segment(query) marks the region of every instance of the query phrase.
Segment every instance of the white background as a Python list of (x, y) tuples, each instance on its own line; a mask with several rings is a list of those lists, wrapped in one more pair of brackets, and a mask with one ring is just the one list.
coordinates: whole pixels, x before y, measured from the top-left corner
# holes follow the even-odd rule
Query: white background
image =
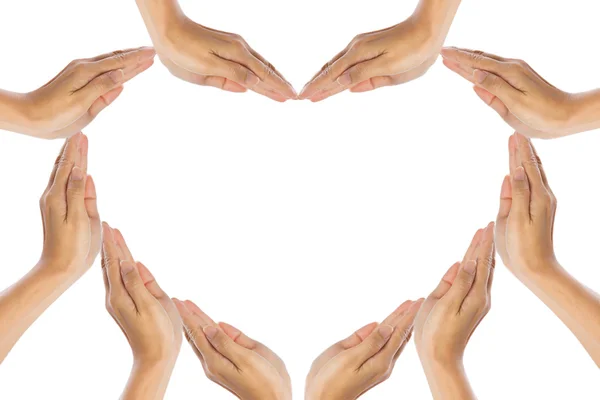
[[(123, 231), (136, 257), (147, 264), (170, 295), (195, 300), (212, 318), (229, 322), (271, 347), (286, 361), (294, 382), (296, 398), (302, 398), (304, 378), (313, 359), (324, 349), (368, 322), (381, 320), (405, 299), (426, 296), (453, 262), (460, 259), (474, 231), (496, 217), (501, 180), (508, 169), (507, 140), (512, 131), (474, 95), (469, 84), (437, 63), (423, 79), (405, 85), (364, 94), (341, 94), (322, 103), (294, 102), (279, 104), (251, 93), (238, 95), (196, 86), (174, 79), (160, 63), (128, 85), (121, 97), (86, 130), (90, 138), (90, 171), (97, 183), (101, 216)], [(125, 338), (105, 310), (99, 259), (89, 273), (45, 313), (18, 343), (0, 369), (0, 399), (117, 399), (129, 374), (131, 355)], [(493, 308), (467, 347), (466, 370), (480, 399), (598, 399), (598, 370), (570, 332), (499, 263), (495, 280)], [(308, 0), (293, 3), (274, 0), (213, 2), (187, 0), (181, 5), (189, 16), (207, 26), (242, 34), (255, 49), (272, 62), (298, 89), (356, 34), (397, 24), (411, 14), (415, 1), (372, 0), (365, 2)], [(463, 1), (446, 43), (525, 59), (553, 84), (573, 92), (599, 87), (597, 45), (599, 4), (585, 0), (563, 2), (527, 0)], [(0, 13), (3, 59), (0, 68), (0, 88), (26, 92), (42, 85), (72, 60), (123, 48), (151, 44), (134, 1), (23, 0), (3, 3)], [(596, 290), (600, 289), (597, 246), (600, 220), (597, 171), (600, 137), (594, 132), (536, 144), (559, 202), (555, 239), (558, 258), (570, 272)], [(1, 205), (0, 212), (0, 287), (9, 286), (38, 261), (42, 239), (38, 201), (62, 141), (50, 142), (3, 132), (0, 136)], [(198, 361), (185, 342), (167, 394), (167, 399), (231, 399), (231, 395), (206, 379)], [(390, 380), (363, 396), (367, 399), (427, 399), (431, 396), (412, 344), (401, 357)]]

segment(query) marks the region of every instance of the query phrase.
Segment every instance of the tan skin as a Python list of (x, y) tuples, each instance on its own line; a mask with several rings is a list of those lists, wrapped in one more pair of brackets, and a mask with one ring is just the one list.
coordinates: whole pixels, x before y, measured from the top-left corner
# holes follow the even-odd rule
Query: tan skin
[(181, 301), (173, 299), (183, 321), (185, 334), (191, 347), (198, 357), (207, 377), (242, 400), (267, 400), (271, 399), (288, 400), (292, 398), (290, 377), (282, 360), (271, 350), (264, 345), (248, 337), (239, 330), (228, 324), (223, 323), (217, 324), (195, 304), (189, 300)]
[(496, 235), (499, 255), (508, 269), (558, 316), (577, 338), (596, 364), (600, 367), (600, 296), (570, 275), (557, 260), (554, 250), (553, 234), (557, 202), (539, 157), (531, 141), (521, 134), (514, 134), (509, 141), (509, 167), (510, 175), (505, 178), (502, 185), (499, 211), (496, 226)]
[(185, 81), (202, 86), (214, 87), (226, 91), (240, 93), (250, 90), (276, 101), (281, 102), (296, 98), (296, 93), (290, 83), (263, 57), (257, 52), (240, 36), (236, 34), (220, 31), (203, 26), (186, 17), (176, 0), (137, 0), (137, 4), (161, 61), (174, 76)]
[(47, 186), (40, 199), (44, 238), (42, 254), (36, 266), (20, 280), (0, 294), (0, 361), (4, 359), (18, 340), (46, 309), (56, 300), (91, 267), (100, 249), (100, 222), (96, 199), (96, 192), (93, 180), (87, 173), (88, 139), (81, 133), (67, 139), (56, 160)]
[(79, 132), (93, 121), (102, 111), (116, 100), (122, 92), (124, 84), (152, 66), (155, 53), (152, 48), (142, 48), (117, 51), (90, 58), (73, 61), (55, 77), (45, 85), (29, 93), (16, 93), (0, 91), (0, 128), (44, 139), (67, 138)]
[(135, 261), (120, 231), (112, 228), (104, 222), (103, 227), (102, 267), (106, 293), (106, 308), (126, 337), (131, 347), (133, 356), (133, 366), (130, 378), (122, 395), (121, 400), (158, 400), (163, 398), (182, 343), (182, 323), (174, 303), (158, 284), (154, 277), (145, 265)]
[(461, 263), (454, 264), (445, 275), (437, 287), (424, 302), (415, 323), (415, 339), (417, 350), (435, 400), (468, 399), (476, 399), (467, 379), (463, 366), (463, 355), (469, 340), (474, 332), (490, 309), (491, 301), (491, 289), (495, 264), (494, 225), (490, 224), (485, 229), (477, 231)]
[(326, 350), (315, 360), (307, 377), (305, 393), (307, 400), (339, 399), (340, 400), (357, 399), (365, 393), (389, 378), (398, 359), (412, 334), (414, 320), (422, 304), (422, 300), (405, 302), (380, 324), (370, 324), (360, 329), (349, 337), (335, 344)]
[(461, 0), (421, 0), (415, 12), (406, 20), (392, 27), (378, 31), (358, 35), (339, 53), (322, 67), (320, 71), (308, 82), (300, 93), (299, 98), (319, 102), (347, 90), (354, 92), (365, 92), (388, 86), (399, 85), (417, 79), (426, 73), (436, 60)]
[(507, 123), (514, 129), (526, 136), (533, 138), (551, 139), (600, 128), (600, 91), (573, 94), (563, 91), (547, 81), (523, 60), (506, 58), (480, 51), (455, 48), (444, 48), (441, 53), (444, 59), (444, 65), (473, 84), (475, 93)]

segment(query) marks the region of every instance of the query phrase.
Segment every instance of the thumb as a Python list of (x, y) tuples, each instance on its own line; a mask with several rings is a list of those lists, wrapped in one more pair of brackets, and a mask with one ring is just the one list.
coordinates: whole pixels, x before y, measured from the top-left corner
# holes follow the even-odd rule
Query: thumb
[(231, 361), (234, 365), (239, 366), (244, 364), (245, 359), (245, 355), (242, 350), (248, 351), (237, 344), (221, 329), (219, 329), (211, 325), (203, 327), (203, 331), (207, 339), (216, 351)]
[(85, 206), (85, 199), (86, 177), (84, 171), (79, 166), (74, 166), (71, 171), (67, 187), (67, 206), (69, 215), (73, 211), (76, 213), (87, 213)]
[[(521, 92), (515, 88), (501, 77), (492, 73), (477, 69), (473, 71), (473, 79), (478, 87), (481, 87), (497, 97), (504, 105), (510, 109), (516, 105), (520, 100)], [(497, 111), (499, 111), (497, 104), (496, 107), (492, 107)]]
[(384, 75), (385, 71), (381, 71), (381, 62), (376, 59), (368, 61), (362, 62), (348, 69), (341, 75), (337, 78), (337, 82), (340, 86), (347, 87), (352, 87), (377, 76)]
[(522, 166), (518, 166), (515, 170), (511, 178), (512, 197), (511, 208), (511, 212), (513, 212), (517, 215), (519, 219), (524, 218), (530, 218), (530, 204), (531, 194), (527, 174)]
[(475, 280), (477, 262), (474, 260), (469, 260), (464, 263), (458, 273), (451, 287), (444, 298), (447, 298), (450, 304), (454, 309), (459, 310), (465, 298), (471, 289)]
[(120, 264), (121, 277), (125, 288), (134, 302), (139, 311), (144, 305), (148, 304), (148, 297), (149, 293), (146, 288), (137, 268), (135, 266), (131, 261), (123, 260)]
[(377, 327), (362, 343), (348, 351), (351, 357), (356, 364), (361, 365), (367, 360), (377, 354), (386, 344), (388, 342), (394, 331), (394, 327), (386, 324), (382, 324)]

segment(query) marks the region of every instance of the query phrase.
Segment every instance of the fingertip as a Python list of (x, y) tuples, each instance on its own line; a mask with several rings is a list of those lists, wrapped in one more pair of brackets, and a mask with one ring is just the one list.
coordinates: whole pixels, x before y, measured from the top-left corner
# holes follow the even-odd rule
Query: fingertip
[(454, 281), (458, 272), (460, 266), (460, 262), (456, 262), (449, 268), (443, 277), (442, 280), (450, 284), (451, 285)]
[(87, 199), (91, 199), (96, 198), (97, 194), (96, 195), (96, 190), (95, 183), (91, 175), (88, 174), (87, 177), (86, 181), (85, 194), (85, 198)]

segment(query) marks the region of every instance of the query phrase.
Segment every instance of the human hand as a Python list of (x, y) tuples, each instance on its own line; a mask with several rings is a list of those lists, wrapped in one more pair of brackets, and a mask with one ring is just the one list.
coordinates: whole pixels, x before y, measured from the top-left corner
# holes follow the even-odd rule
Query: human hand
[(40, 204), (44, 233), (44, 245), (39, 265), (45, 268), (50, 268), (72, 275), (81, 276), (91, 267), (99, 251), (101, 239), (100, 228), (100, 221), (97, 207), (95, 186), (92, 177), (87, 174), (88, 150), (88, 140), (86, 136), (80, 133), (67, 139), (57, 158), (46, 189), (40, 199)]
[[(208, 28), (194, 22), (180, 12), (171, 15), (169, 26), (162, 31), (167, 33), (151, 35), (161, 61), (173, 75), (181, 79), (198, 85), (215, 87), (230, 92), (246, 92), (248, 89), (282, 103), (297, 96), (295, 90), (276, 69), (248, 44), (241, 36)], [(150, 31), (157, 31), (156, 27), (147, 18), (147, 25)], [(171, 14), (170, 10), (159, 9), (153, 12), (159, 14), (166, 13)]]
[(554, 253), (553, 242), (553, 232), (557, 201), (548, 183), (546, 175), (541, 162), (531, 141), (520, 134), (516, 133), (509, 140), (509, 156), (510, 176), (505, 177), (502, 185), (500, 206), (496, 226), (496, 233), (498, 252), (503, 262), (515, 276), (521, 279), (526, 279), (533, 273), (541, 272), (558, 264)]
[(431, 28), (432, 24), (424, 21), (425, 17), (415, 14), (403, 22), (387, 29), (363, 34), (356, 36), (347, 47), (326, 64), (322, 68), (304, 88), (298, 97), (302, 99), (308, 99), (314, 102), (321, 101), (336, 94), (348, 89), (352, 92), (364, 92), (387, 86), (397, 85), (411, 81), (420, 77), (434, 64), (438, 56), (447, 32), (443, 29), (437, 30)]
[(155, 53), (153, 48), (142, 48), (117, 51), (92, 58), (73, 61), (53, 79), (41, 88), (22, 96), (28, 117), (28, 126), (22, 128), (22, 133), (46, 139), (66, 138), (80, 131), (95, 119), (100, 112), (114, 101), (121, 93), (123, 89), (123, 84), (152, 66)]
[(437, 287), (425, 301), (415, 321), (415, 341), (420, 358), (426, 370), (430, 364), (445, 365), (454, 365), (461, 363), (466, 346), (471, 336), (481, 321), (489, 311), (491, 304), (491, 289), (495, 264), (494, 227), (492, 222), (483, 230), (478, 230), (473, 239), (461, 263), (453, 264)]
[(242, 400), (267, 400), (271, 399), (288, 400), (292, 399), (290, 378), (283, 362), (278, 356), (265, 346), (251, 339), (232, 326), (222, 323), (218, 325), (190, 300), (184, 302), (173, 299), (182, 318), (187, 339), (199, 359), (208, 378), (223, 387)]
[(314, 361), (306, 381), (306, 399), (310, 400), (327, 399), (356, 399), (377, 385), (388, 379), (392, 372), (396, 362), (409, 340), (412, 333), (413, 322), (422, 303), (422, 299), (415, 302), (407, 301), (399, 307), (378, 326), (374, 324), (370, 324), (360, 329), (349, 337), (335, 344), (326, 350)]
[(106, 306), (107, 310), (126, 336), (132, 349), (135, 364), (153, 366), (159, 364), (172, 365), (178, 356), (182, 340), (182, 325), (181, 320), (173, 302), (160, 287), (148, 269), (141, 263), (135, 262), (127, 246), (121, 233), (104, 223), (103, 228), (102, 267), (106, 293)]
[(492, 54), (464, 49), (452, 48), (444, 48), (441, 53), (444, 59), (444, 64), (451, 70), (474, 84), (475, 93), (489, 106), (495, 111), (515, 130), (529, 137), (547, 139), (560, 137), (586, 130), (586, 124), (574, 120), (574, 110), (581, 97), (560, 90), (544, 79), (525, 62), (521, 60), (503, 58)]

